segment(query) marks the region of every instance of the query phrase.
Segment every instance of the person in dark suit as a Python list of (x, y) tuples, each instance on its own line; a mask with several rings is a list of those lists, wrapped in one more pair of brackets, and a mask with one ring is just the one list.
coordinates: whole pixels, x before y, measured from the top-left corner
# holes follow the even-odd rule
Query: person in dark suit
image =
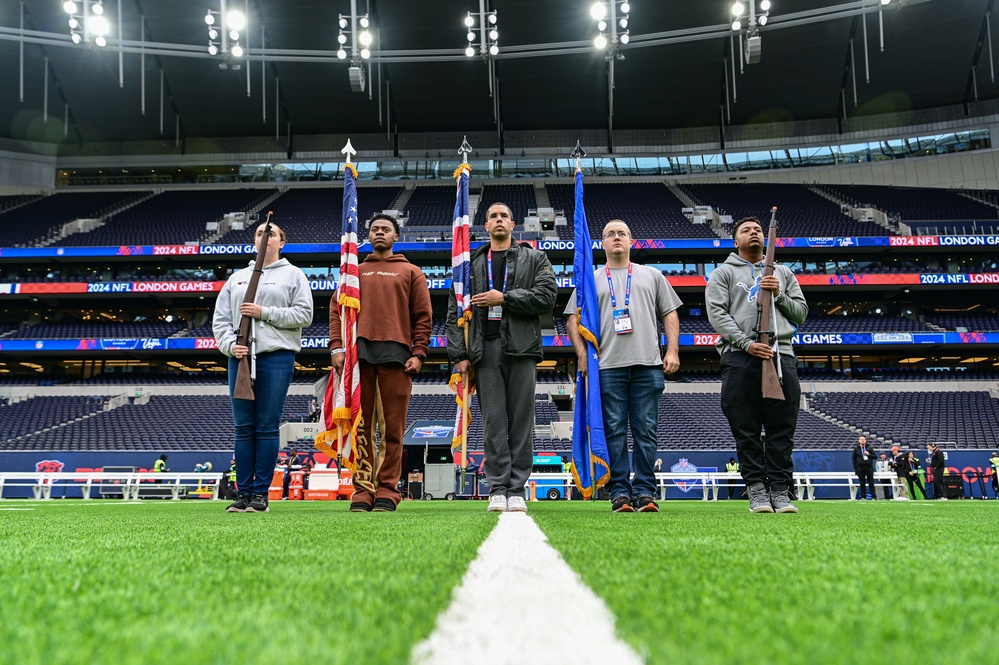
[(934, 443), (927, 443), (927, 450), (930, 454), (929, 465), (932, 473), (931, 480), (934, 491), (934, 498), (937, 500), (947, 500), (943, 482), (943, 478), (946, 471), (946, 462), (943, 452)]
[(873, 500), (877, 500), (876, 491), (874, 485), (874, 468), (875, 454), (867, 445), (867, 438), (862, 434), (858, 439), (858, 443), (853, 450), (852, 461), (855, 472), (859, 480), (859, 489), (858, 500), (864, 500), (865, 496), (869, 496)]

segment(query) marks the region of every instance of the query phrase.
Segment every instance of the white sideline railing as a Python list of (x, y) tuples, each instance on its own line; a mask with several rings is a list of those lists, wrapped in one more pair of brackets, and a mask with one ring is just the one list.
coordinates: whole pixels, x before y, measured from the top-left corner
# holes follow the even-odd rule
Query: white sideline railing
[(206, 491), (210, 489), (213, 501), (218, 499), (218, 491), (223, 477), (221, 473), (173, 472), (159, 473), (155, 472), (0, 472), (0, 501), (3, 497), (4, 487), (30, 487), (35, 499), (51, 499), (53, 487), (79, 488), (85, 500), (91, 499), (92, 491), (95, 485), (99, 487), (107, 483), (114, 484), (115, 491), (120, 488), (123, 499), (138, 499), (142, 488), (156, 488), (169, 489), (171, 498), (177, 500), (181, 498), (182, 492), (189, 488), (200, 488)]

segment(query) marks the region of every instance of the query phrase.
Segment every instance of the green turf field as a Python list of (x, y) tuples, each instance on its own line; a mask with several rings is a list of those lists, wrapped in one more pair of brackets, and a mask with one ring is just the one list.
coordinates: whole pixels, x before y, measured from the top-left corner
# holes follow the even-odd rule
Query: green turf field
[[(396, 514), (348, 514), (345, 503), (280, 502), (267, 514), (224, 514), (222, 503), (204, 502), (39, 501), (0, 502), (0, 663), (114, 663), (240, 662), (405, 663), (414, 644), (425, 638), (496, 519), (481, 502), (405, 502)], [(531, 505), (531, 515), (568, 562), (616, 614), (618, 633), (651, 663), (745, 663), (994, 662), (995, 654), (996, 561), (999, 557), (995, 502), (803, 502), (800, 515), (749, 515), (745, 502), (683, 502), (666, 503), (661, 514), (612, 515), (607, 504), (544, 502)], [(557, 615), (545, 630), (557, 631)]]

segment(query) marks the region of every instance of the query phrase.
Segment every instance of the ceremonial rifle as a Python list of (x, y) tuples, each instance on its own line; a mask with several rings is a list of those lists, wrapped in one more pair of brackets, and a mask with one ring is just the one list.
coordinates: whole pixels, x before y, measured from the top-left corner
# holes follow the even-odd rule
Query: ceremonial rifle
[[(266, 218), (261, 242), (244, 298), (243, 303), (254, 303), (262, 273), (271, 230), (271, 219), (274, 212), (268, 212)], [(255, 356), (255, 350), (239, 360), (234, 392), (234, 399), (255, 400), (255, 396), (252, 385), (253, 373), (250, 363), (249, 355)], [(249, 335), (253, 321), (251, 316), (242, 316), (235, 344), (245, 346), (253, 346), (255, 340)]]
[[(770, 347), (775, 347), (776, 330), (771, 329), (772, 321), (772, 309), (774, 305), (773, 291), (761, 289), (757, 297), (758, 314), (757, 325), (758, 341)], [(762, 388), (763, 398), (781, 400), (785, 399), (778, 373), (774, 363), (779, 361), (779, 351), (775, 348), (774, 358), (763, 361), (762, 382)], [(776, 245), (777, 224), (776, 217), (777, 207), (772, 207), (771, 212), (771, 218), (768, 230), (768, 236), (764, 262), (763, 277), (774, 275), (774, 257)]]

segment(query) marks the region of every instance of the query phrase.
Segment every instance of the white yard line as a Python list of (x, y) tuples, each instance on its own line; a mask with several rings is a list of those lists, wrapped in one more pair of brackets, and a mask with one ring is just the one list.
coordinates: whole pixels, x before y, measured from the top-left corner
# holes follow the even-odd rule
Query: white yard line
[(451, 605), (438, 618), (434, 633), (414, 648), (411, 660), (416, 665), (465, 665), (469, 663), (516, 664), (535, 662), (596, 662), (620, 665), (641, 664), (643, 660), (615, 634), (613, 616), (602, 600), (595, 595), (552, 547), (534, 521), (521, 512), (500, 514), (498, 524), (480, 547), (477, 555), (453, 595)]

